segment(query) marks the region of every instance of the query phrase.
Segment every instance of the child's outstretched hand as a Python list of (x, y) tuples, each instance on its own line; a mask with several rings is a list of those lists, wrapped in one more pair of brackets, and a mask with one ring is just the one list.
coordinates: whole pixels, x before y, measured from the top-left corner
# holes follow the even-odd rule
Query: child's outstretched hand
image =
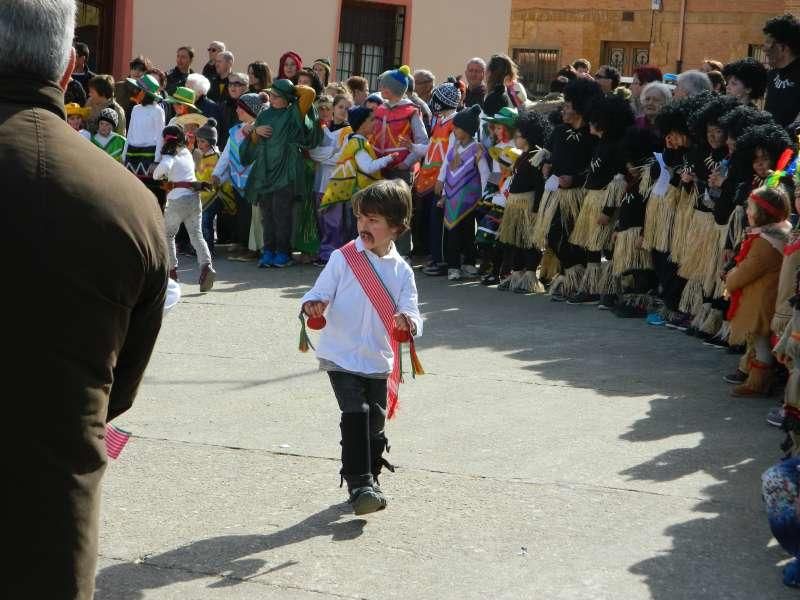
[(317, 317), (322, 316), (327, 307), (328, 302), (318, 301), (307, 301), (303, 306), (303, 312), (309, 317)]

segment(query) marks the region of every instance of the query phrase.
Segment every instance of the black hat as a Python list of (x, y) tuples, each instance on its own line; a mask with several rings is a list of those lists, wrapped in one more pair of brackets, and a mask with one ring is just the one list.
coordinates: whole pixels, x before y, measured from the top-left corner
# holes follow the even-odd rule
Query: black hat
[(215, 119), (211, 118), (206, 122), (207, 123), (195, 131), (195, 135), (198, 139), (202, 139), (208, 142), (213, 148), (218, 144), (217, 122)]
[(505, 88), (502, 84), (498, 84), (495, 88), (486, 95), (483, 105), (483, 110), (485, 114), (491, 116), (499, 113), (500, 109), (504, 107), (513, 107), (512, 103), (507, 93)]
[(373, 111), (368, 108), (360, 106), (354, 106), (348, 110), (348, 122), (355, 134)]
[(479, 105), (474, 105), (469, 108), (463, 110), (456, 114), (453, 120), (454, 126), (459, 128), (473, 136), (477, 133), (480, 123), (480, 119), (481, 109)]

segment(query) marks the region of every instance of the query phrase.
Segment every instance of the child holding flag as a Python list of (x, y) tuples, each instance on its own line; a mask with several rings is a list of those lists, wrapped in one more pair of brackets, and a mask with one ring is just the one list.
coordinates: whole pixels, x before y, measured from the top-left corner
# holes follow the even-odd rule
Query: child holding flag
[(389, 445), (384, 430), (386, 417), (391, 418), (395, 412), (401, 373), (400, 362), (400, 341), (410, 341), (415, 372), (421, 372), (413, 351), (413, 337), (422, 334), (422, 322), (417, 303), (417, 292), (413, 272), (395, 248), (395, 240), (408, 229), (411, 215), (411, 194), (408, 185), (398, 180), (381, 180), (358, 192), (351, 201), (357, 221), (358, 237), (333, 253), (313, 288), (302, 297), (302, 315), (310, 317), (309, 326), (324, 327), (316, 353), (322, 370), (327, 371), (341, 411), (342, 479), (347, 482), (350, 502), (358, 515), (382, 510), (387, 505), (377, 480), (383, 466), (395, 470), (382, 455)]

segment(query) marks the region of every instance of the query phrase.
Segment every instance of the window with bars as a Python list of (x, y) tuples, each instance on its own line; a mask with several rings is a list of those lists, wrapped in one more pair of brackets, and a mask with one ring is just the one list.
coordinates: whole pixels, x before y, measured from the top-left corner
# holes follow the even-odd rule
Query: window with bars
[(749, 44), (748, 47), (748, 56), (754, 58), (760, 62), (766, 65), (767, 63), (767, 57), (762, 45), (760, 44)]
[(385, 70), (399, 66), (402, 62), (404, 30), (405, 26), (405, 7), (368, 2), (349, 1), (345, 0), (342, 7), (337, 57), (337, 66), (336, 73), (338, 81), (346, 81), (350, 76), (359, 75), (367, 79), (370, 90), (376, 90), (378, 77)]
[(518, 64), (521, 81), (526, 88), (528, 95), (532, 98), (544, 96), (548, 93), (550, 84), (558, 72), (560, 51), (556, 49), (520, 49), (513, 50), (513, 59)]

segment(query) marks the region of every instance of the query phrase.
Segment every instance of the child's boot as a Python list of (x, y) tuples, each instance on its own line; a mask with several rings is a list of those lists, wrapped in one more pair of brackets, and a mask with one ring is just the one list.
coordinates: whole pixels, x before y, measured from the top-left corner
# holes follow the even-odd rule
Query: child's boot
[(340, 425), (342, 436), (341, 442), (342, 448), (342, 465), (341, 474), (348, 487), (349, 497), (348, 501), (353, 507), (355, 514), (362, 515), (381, 510), (386, 507), (386, 500), (379, 489), (375, 489), (373, 476), (371, 470), (371, 462), (368, 417), (368, 413), (342, 413)]
[(772, 365), (753, 359), (750, 364), (750, 370), (748, 374), (747, 380), (743, 383), (734, 387), (731, 391), (731, 395), (735, 397), (763, 397), (771, 395), (772, 379)]

